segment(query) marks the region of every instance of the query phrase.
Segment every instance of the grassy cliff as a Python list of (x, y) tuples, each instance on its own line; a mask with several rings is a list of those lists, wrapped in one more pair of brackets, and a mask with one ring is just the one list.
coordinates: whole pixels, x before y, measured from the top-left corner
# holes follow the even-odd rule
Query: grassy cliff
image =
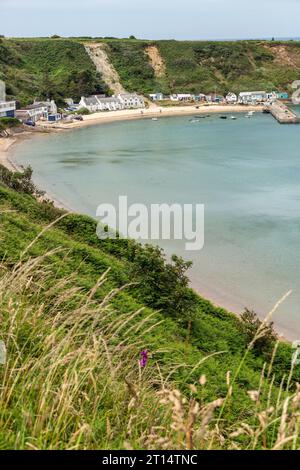
[[(149, 88), (156, 89), (161, 89), (165, 92), (179, 92), (185, 91), (198, 93), (202, 92), (207, 93), (216, 91), (223, 94), (231, 90), (238, 92), (245, 90), (288, 90), (290, 84), (300, 76), (300, 42), (292, 42), (243, 41), (235, 42), (181, 41), (161, 41), (130, 43), (130, 41), (108, 41), (111, 51), (110, 58), (119, 72), (125, 87), (138, 89), (143, 92), (148, 92)], [(165, 65), (165, 72), (156, 77), (154, 71), (149, 69), (149, 58), (146, 52), (149, 45), (156, 47), (157, 51)], [(139, 73), (144, 74), (144, 78), (139, 83)], [(131, 55), (134, 60), (129, 60)]]
[(62, 104), (63, 98), (70, 97), (77, 99), (84, 95), (107, 91), (107, 87), (103, 82), (94, 65), (87, 54), (83, 45), (75, 41), (47, 39), (33, 40), (0, 40), (0, 80), (6, 81), (7, 93), (8, 97), (19, 100), (22, 105), (28, 104), (35, 98), (45, 98), (52, 97)]
[[(108, 56), (110, 61), (119, 74), (122, 85), (129, 91), (137, 91), (144, 94), (159, 90), (166, 93), (183, 91), (199, 93), (219, 92), (223, 94), (231, 90), (237, 92), (244, 90), (290, 90), (291, 83), (300, 78), (300, 43), (296, 41), (283, 42), (269, 41), (251, 41), (223, 42), (201, 41), (176, 41), (172, 40), (152, 41), (121, 39), (91, 39), (85, 38), (55, 39), (2, 39), (0, 43), (0, 79), (5, 80), (9, 97), (18, 98), (23, 104), (37, 97), (52, 96), (60, 101), (64, 97), (72, 97), (78, 100), (80, 96), (108, 90), (84, 48), (84, 42), (98, 42), (106, 44)], [(156, 69), (156, 62), (163, 66)]]
[[(300, 398), (296, 382), (300, 380), (299, 371), (290, 369), (292, 352), (289, 345), (277, 342), (273, 332), (248, 314), (243, 321), (198, 296), (189, 289), (185, 263), (176, 257), (168, 264), (160, 251), (152, 247), (143, 248), (131, 240), (99, 240), (96, 235), (96, 222), (88, 217), (63, 213), (46, 202), (36, 202), (30, 169), (24, 174), (12, 174), (0, 166), (0, 269), (1, 339), (7, 351), (6, 364), (0, 366), (0, 448), (53, 449), (138, 448), (289, 448), (299, 448), (297, 414)], [(140, 352), (146, 348), (149, 356), (146, 368), (139, 366)]]

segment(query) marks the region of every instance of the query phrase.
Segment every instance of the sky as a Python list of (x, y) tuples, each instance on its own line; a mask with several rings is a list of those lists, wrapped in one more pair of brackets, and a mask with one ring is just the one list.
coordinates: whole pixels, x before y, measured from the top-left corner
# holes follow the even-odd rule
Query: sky
[(0, 33), (6, 36), (21, 37), (47, 36), (55, 34), (63, 36), (85, 36), (102, 37), (106, 36), (125, 37), (133, 35), (139, 38), (158, 39), (229, 39), (260, 38), (277, 37), (275, 38), (300, 37), (300, 0), (0, 0)]

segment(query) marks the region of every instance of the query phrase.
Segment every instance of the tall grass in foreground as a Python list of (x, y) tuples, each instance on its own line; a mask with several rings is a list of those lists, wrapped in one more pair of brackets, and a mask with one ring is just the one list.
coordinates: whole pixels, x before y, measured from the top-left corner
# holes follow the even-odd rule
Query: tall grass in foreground
[(119, 291), (113, 291), (99, 303), (94, 300), (95, 294), (105, 281), (105, 274), (100, 278), (96, 286), (87, 294), (72, 286), (72, 277), (58, 282), (51, 288), (45, 288), (50, 275), (45, 261), (54, 251), (40, 257), (20, 262), (8, 269), (2, 265), (0, 279), (0, 339), (4, 342), (7, 352), (7, 363), (0, 366), (0, 448), (21, 449), (134, 449), (299, 449), (300, 386), (291, 392), (282, 385), (274, 395), (272, 363), (263, 368), (259, 390), (249, 390), (253, 412), (250, 420), (233, 424), (226, 423), (226, 413), (234, 396), (238, 371), (224, 371), (224, 380), (227, 384), (227, 395), (207, 403), (202, 398), (202, 391), (208, 379), (202, 375), (197, 383), (190, 384), (190, 391), (186, 394), (176, 389), (165, 377), (173, 375), (152, 360), (142, 369), (139, 363), (139, 353), (144, 348), (143, 335), (151, 329), (155, 336), (155, 326), (148, 327), (146, 318), (138, 320), (140, 312), (116, 317), (110, 301)]

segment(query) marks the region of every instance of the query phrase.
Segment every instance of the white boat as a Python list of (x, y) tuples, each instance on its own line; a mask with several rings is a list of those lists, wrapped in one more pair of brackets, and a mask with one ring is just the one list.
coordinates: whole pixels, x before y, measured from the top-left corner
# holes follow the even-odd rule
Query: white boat
[(253, 116), (255, 112), (253, 111), (249, 111), (247, 115), (248, 117), (252, 117)]
[(158, 121), (158, 118), (154, 118), (156, 117), (152, 118), (152, 121)]
[(232, 120), (236, 120), (238, 118), (235, 116), (231, 116), (231, 117)]

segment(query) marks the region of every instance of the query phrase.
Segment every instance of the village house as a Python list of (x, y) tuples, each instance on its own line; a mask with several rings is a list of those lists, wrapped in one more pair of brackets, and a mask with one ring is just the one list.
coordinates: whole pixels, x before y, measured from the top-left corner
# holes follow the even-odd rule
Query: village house
[(141, 96), (135, 93), (122, 93), (124, 94), (119, 94), (117, 97), (124, 106), (125, 109), (138, 108), (144, 108), (145, 106), (144, 98)]
[(0, 117), (15, 117), (16, 103), (15, 101), (9, 100), (11, 101), (6, 101), (6, 92), (5, 83), (2, 81), (0, 81)]
[(219, 95), (215, 94), (217, 93), (213, 93), (206, 96), (206, 101), (209, 103), (221, 103), (225, 101), (225, 98), (223, 96)]
[(206, 100), (206, 95), (201, 93), (197, 94), (199, 95), (195, 95), (194, 99), (196, 100), (194, 101), (201, 102), (205, 102)]
[(48, 120), (48, 107), (44, 104), (33, 104), (21, 109), (16, 111), (16, 117), (22, 121), (23, 122), (27, 122), (25, 121), (30, 120), (35, 123), (36, 122), (42, 119)]
[(253, 92), (240, 92), (238, 100), (240, 104), (248, 104), (252, 105), (267, 101), (268, 100), (266, 91), (255, 91)]
[(119, 99), (113, 96), (114, 97), (110, 97), (98, 98), (99, 104), (100, 102), (100, 110), (103, 111), (115, 111), (119, 110), (124, 109), (124, 106)]
[(51, 113), (53, 114), (48, 114), (48, 121), (51, 122), (56, 122), (61, 120), (62, 118), (62, 117), (61, 113)]
[(57, 114), (58, 108), (57, 110), (57, 106), (54, 100), (41, 101), (37, 101), (35, 100), (33, 104), (35, 105), (39, 105), (45, 107), (47, 107), (47, 110), (48, 114)]
[[(150, 99), (153, 101), (162, 101), (166, 99), (163, 94), (164, 93), (157, 92), (159, 93), (149, 94)], [(169, 97), (166, 98), (169, 99)]]
[(289, 94), (286, 92), (275, 92), (277, 99), (282, 100), (288, 100), (289, 98)]
[(81, 99), (79, 103), (79, 109), (86, 108), (89, 112), (93, 113), (99, 111), (101, 111), (101, 106), (98, 99), (96, 95), (92, 96), (86, 97), (81, 97)]
[(107, 111), (114, 111), (124, 109), (124, 104), (118, 98), (114, 96), (110, 97), (106, 97), (105, 95), (95, 95), (88, 97), (82, 97), (79, 104), (79, 108), (87, 108), (90, 112)]
[(97, 95), (86, 97), (82, 97), (79, 104), (79, 108), (87, 108), (90, 112), (107, 111), (113, 111), (125, 109), (137, 108), (141, 108), (145, 107), (144, 98), (134, 93), (131, 94), (120, 94), (117, 96), (107, 97), (104, 95)]
[(269, 102), (273, 102), (277, 100), (277, 93), (273, 91), (274, 92), (268, 92), (267, 95), (267, 101)]
[(14, 101), (0, 101), (0, 117), (9, 117), (13, 118), (15, 117), (16, 107), (16, 102)]
[(179, 101), (186, 102), (193, 101), (195, 100), (195, 96), (189, 93), (180, 93), (178, 94), (171, 94), (170, 96), (170, 100), (173, 101)]
[(234, 104), (238, 102), (238, 98), (236, 94), (232, 92), (230, 92), (226, 95), (226, 99), (225, 97), (227, 103), (230, 104)]

